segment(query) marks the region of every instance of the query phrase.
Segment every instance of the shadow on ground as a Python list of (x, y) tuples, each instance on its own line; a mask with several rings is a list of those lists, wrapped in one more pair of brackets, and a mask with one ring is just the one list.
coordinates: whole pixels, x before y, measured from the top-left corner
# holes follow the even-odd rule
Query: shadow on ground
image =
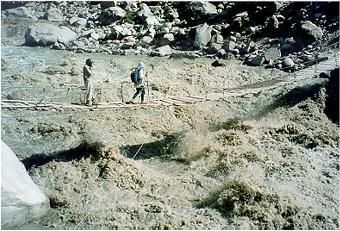
[(52, 161), (62, 162), (66, 162), (74, 160), (80, 160), (81, 158), (85, 158), (90, 157), (96, 160), (100, 157), (98, 155), (100, 151), (104, 146), (103, 144), (99, 142), (89, 143), (87, 141), (83, 141), (78, 147), (65, 151), (55, 153), (46, 155), (47, 154), (39, 154), (33, 155), (27, 158), (22, 160), (22, 162), (27, 170), (31, 169), (34, 165), (35, 167), (44, 165)]

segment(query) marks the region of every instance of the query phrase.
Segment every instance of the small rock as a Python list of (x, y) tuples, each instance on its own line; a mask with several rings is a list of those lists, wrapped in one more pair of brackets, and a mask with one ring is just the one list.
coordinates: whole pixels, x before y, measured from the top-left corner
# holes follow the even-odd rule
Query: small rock
[(236, 44), (237, 38), (235, 36), (231, 36), (230, 35), (229, 40), (235, 42)]
[(265, 58), (261, 55), (259, 55), (248, 59), (247, 62), (248, 65), (255, 66), (259, 66), (263, 64), (265, 60)]
[(83, 31), (81, 36), (85, 37), (90, 36), (94, 31), (95, 33), (94, 29), (89, 29), (91, 30)]
[(99, 36), (95, 31), (91, 33), (91, 37), (95, 40), (98, 40), (99, 38)]
[(225, 67), (227, 65), (223, 63), (222, 63), (217, 60), (215, 60), (212, 64), (211, 62), (211, 66), (212, 66), (216, 67), (221, 66)]
[(76, 17), (72, 17), (69, 21), (71, 25), (73, 25), (77, 27), (85, 27), (87, 22), (88, 21), (84, 18)]
[(150, 44), (153, 42), (153, 38), (149, 36), (146, 36), (142, 37), (138, 43), (140, 46), (152, 45)]
[(235, 49), (236, 45), (237, 44), (233, 41), (228, 41), (230, 42), (226, 42), (223, 46), (223, 48), (227, 51), (233, 51)]
[(59, 22), (64, 21), (65, 19), (62, 13), (59, 9), (55, 8), (52, 8), (48, 10), (45, 14), (43, 18), (47, 19), (48, 21)]
[(288, 57), (284, 59), (282, 63), (282, 64), (284, 68), (289, 67), (293, 67), (295, 64), (293, 60), (290, 58)]
[(156, 51), (158, 55), (162, 57), (163, 56), (171, 55), (172, 54), (172, 50), (170, 46), (169, 45), (165, 45), (167, 46), (164, 46), (156, 48)]

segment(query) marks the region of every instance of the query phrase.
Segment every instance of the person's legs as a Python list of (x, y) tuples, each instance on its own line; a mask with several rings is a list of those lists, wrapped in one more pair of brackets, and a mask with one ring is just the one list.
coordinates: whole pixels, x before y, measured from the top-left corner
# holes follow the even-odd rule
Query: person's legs
[(145, 102), (144, 101), (145, 91), (144, 87), (142, 88), (141, 89), (141, 103)]
[(91, 106), (92, 106), (93, 89), (92, 81), (91, 80), (87, 82), (86, 83), (86, 105)]
[(136, 91), (132, 98), (133, 99), (135, 99), (140, 93), (141, 88), (140, 90), (140, 88), (136, 88)]
[(142, 89), (143, 88), (136, 88), (136, 91), (132, 98), (132, 101), (131, 99), (130, 103), (134, 103), (134, 99), (141, 93)]

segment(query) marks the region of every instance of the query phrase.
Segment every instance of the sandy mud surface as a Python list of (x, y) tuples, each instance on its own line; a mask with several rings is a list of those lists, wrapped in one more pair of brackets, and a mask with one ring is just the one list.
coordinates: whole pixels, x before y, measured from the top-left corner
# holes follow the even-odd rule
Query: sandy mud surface
[(151, 99), (174, 95), (203, 95), (209, 92), (221, 92), (254, 84), (273, 87), (254, 94), (198, 103), (186, 106), (148, 107), (94, 110), (48, 110), (2, 109), (2, 138), (17, 154), (27, 167), (32, 178), (50, 199), (51, 210), (38, 224), (57, 229), (339, 229), (339, 138), (337, 125), (331, 122), (323, 112), (325, 105), (325, 80), (311, 76), (297, 80), (294, 75), (275, 70), (243, 66), (236, 61), (225, 60), (226, 67), (211, 67), (212, 60), (205, 58), (195, 60), (137, 56), (115, 56), (103, 54), (84, 54), (38, 48), (2, 46), (1, 63), (2, 99), (61, 102), (80, 104), (84, 95), (81, 69), (86, 58), (90, 57), (94, 59), (95, 86), (99, 102), (128, 101), (134, 91), (129, 79), (129, 71), (140, 61), (144, 61), (150, 77)]

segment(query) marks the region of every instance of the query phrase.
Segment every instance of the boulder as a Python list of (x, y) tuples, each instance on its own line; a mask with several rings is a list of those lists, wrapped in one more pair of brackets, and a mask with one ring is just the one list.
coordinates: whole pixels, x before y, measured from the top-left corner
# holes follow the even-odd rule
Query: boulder
[(174, 9), (172, 7), (168, 7), (165, 9), (165, 13), (164, 15), (167, 20), (168, 18), (168, 21), (172, 21), (178, 18), (179, 16), (178, 12)]
[(105, 26), (109, 25), (118, 20), (126, 16), (126, 11), (119, 7), (110, 7), (101, 12), (101, 13), (98, 18), (98, 20), (100, 23), (100, 24)]
[(222, 58), (226, 57), (227, 53), (224, 49), (219, 49), (216, 54), (216, 55), (218, 58)]
[(133, 36), (126, 36), (128, 37), (124, 37), (122, 40), (123, 43), (135, 43), (136, 42), (136, 38)]
[(94, 39), (95, 40), (99, 40), (99, 36), (100, 37), (98, 33), (94, 31), (94, 32), (91, 33), (90, 37)]
[(242, 52), (240, 53), (247, 54), (253, 52), (257, 49), (257, 44), (254, 42), (250, 40), (249, 40), (245, 46), (243, 47), (242, 48)]
[(151, 45), (153, 41), (153, 38), (149, 36), (146, 36), (142, 37), (138, 43), (139, 46), (143, 46), (142, 47)]
[(275, 60), (281, 57), (281, 54), (280, 49), (276, 48), (277, 47), (273, 47), (268, 49), (267, 49), (264, 54), (264, 56), (267, 61), (272, 60), (274, 61)]
[(65, 19), (62, 13), (59, 9), (55, 8), (53, 8), (49, 9), (44, 15), (43, 18), (49, 20), (47, 21), (60, 22), (65, 20)]
[(282, 42), (281, 43), (281, 47), (280, 45), (282, 55), (284, 56), (288, 54), (299, 50), (300, 47), (294, 39), (293, 37), (289, 37), (291, 38), (287, 38)]
[(49, 210), (49, 200), (32, 180), (28, 174), (23, 164), (19, 160), (11, 149), (1, 140), (1, 228), (9, 228), (22, 225), (26, 223), (32, 222), (41, 217)]
[(158, 20), (155, 16), (150, 16), (146, 18), (145, 21), (145, 25), (146, 23), (147, 28), (151, 28), (157, 25), (161, 25), (160, 24)]
[(213, 43), (208, 47), (207, 52), (209, 54), (215, 54), (221, 49), (222, 45), (218, 43)]
[(295, 64), (293, 60), (290, 58), (288, 57), (284, 59), (282, 63), (282, 64), (284, 68), (293, 67)]
[(83, 31), (81, 35), (81, 36), (86, 37), (90, 36), (94, 31), (95, 33), (95, 30), (93, 29), (88, 29), (90, 30)]
[(163, 46), (171, 44), (175, 39), (173, 34), (169, 33), (167, 34), (166, 34), (161, 38), (157, 39), (155, 43), (157, 47), (158, 46)]
[(173, 34), (172, 33), (168, 33), (166, 34), (162, 37), (170, 43), (174, 41), (175, 39)]
[(208, 2), (199, 2), (194, 1), (187, 4), (187, 9), (193, 13), (193, 14), (198, 15), (204, 15), (217, 14), (217, 8), (212, 4)]
[(204, 48), (209, 42), (211, 39), (211, 37), (212, 27), (205, 23), (198, 26), (197, 26), (196, 30), (196, 34), (194, 43), (194, 47), (200, 49)]
[(140, 4), (140, 10), (137, 12), (137, 16), (145, 20), (147, 18), (151, 16), (153, 16), (153, 14), (148, 6), (144, 3)]
[(315, 41), (321, 40), (323, 36), (323, 34), (322, 29), (314, 24), (310, 21), (302, 21), (301, 24), (301, 29), (303, 33), (304, 34), (311, 38)]
[(124, 27), (122, 31), (119, 33), (124, 37), (132, 35), (132, 31), (128, 28)]
[(57, 42), (64, 43), (62, 44), (68, 45), (68, 43), (76, 39), (77, 38), (77, 34), (68, 28), (63, 26), (59, 27), (48, 23), (36, 23), (34, 24), (28, 28), (25, 34), (25, 44), (28, 45), (34, 46), (36, 45), (40, 45), (45, 46), (52, 45)]
[(165, 45), (167, 46), (164, 46), (156, 48), (156, 53), (157, 55), (162, 57), (163, 56), (171, 55), (172, 54), (172, 50), (170, 46), (169, 45)]
[(210, 42), (214, 43), (218, 43), (222, 44), (223, 42), (223, 36), (218, 32), (212, 36), (212, 38)]
[(121, 49), (128, 49), (132, 48), (135, 44), (134, 42), (125, 42), (127, 43), (123, 43), (121, 47)]
[(85, 27), (87, 22), (88, 21), (84, 18), (78, 17), (72, 17), (71, 19), (70, 17), (69, 23), (74, 26), (79, 27)]
[(9, 9), (5, 11), (7, 16), (12, 16), (19, 17), (30, 18), (36, 20), (38, 20), (38, 17), (36, 17), (34, 12), (31, 8), (25, 7), (16, 7), (18, 8), (10, 9)]
[(255, 66), (259, 66), (263, 64), (265, 60), (265, 58), (261, 55), (260, 55), (253, 57), (249, 57), (246, 62), (248, 65)]
[(101, 1), (100, 3), (101, 9), (106, 9), (111, 7), (115, 7), (117, 4), (117, 2), (113, 1)]
[(226, 42), (223, 46), (223, 48), (227, 51), (233, 51), (236, 47), (236, 43), (233, 41), (230, 41)]

